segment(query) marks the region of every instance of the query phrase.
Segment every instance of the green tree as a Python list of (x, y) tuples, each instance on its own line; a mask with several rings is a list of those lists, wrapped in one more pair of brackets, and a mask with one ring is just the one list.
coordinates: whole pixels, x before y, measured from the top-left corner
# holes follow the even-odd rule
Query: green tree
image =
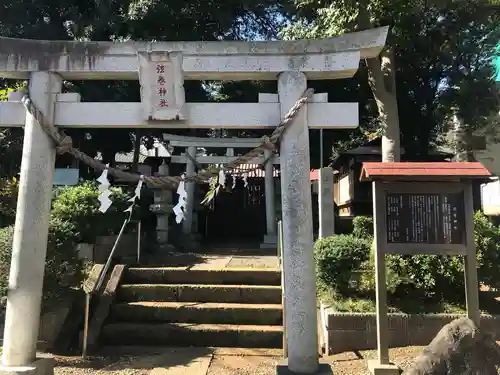
[[(20, 166), (22, 151), (23, 140), (22, 137), (23, 132), (22, 129), (14, 128), (10, 128), (6, 129), (0, 129), (0, 179), (1, 177), (0, 186), (5, 182), (3, 178), (8, 177), (9, 179), (15, 175), (20, 170)], [(0, 81), (0, 101), (6, 101), (8, 97), (8, 93), (14, 90), (6, 85), (2, 85)], [(19, 88), (14, 86), (16, 89)]]
[[(10, 37), (55, 40), (109, 40), (118, 41), (131, 39), (135, 40), (180, 41), (269, 38), (276, 37), (280, 23), (278, 15), (283, 8), (279, 0), (264, 0), (257, 2), (246, 0), (233, 1), (225, 0), (193, 1), (125, 0), (96, 1), (68, 0), (21, 0), (13, 2), (0, 0), (0, 35)], [(72, 129), (67, 133), (72, 136), (74, 144), (93, 157), (100, 150), (105, 162), (111, 162), (116, 152), (130, 151), (134, 137), (129, 130), (119, 129)], [(65, 90), (81, 93), (83, 101), (139, 101), (139, 89), (138, 82), (119, 81), (75, 81), (65, 83)], [(193, 82), (188, 81), (185, 86), (187, 99), (192, 102), (211, 100), (201, 82)], [(144, 143), (153, 136), (158, 136), (162, 132), (148, 130), (141, 133)], [(71, 163), (70, 156), (63, 160)]]
[[(476, 129), (483, 127), (492, 111), (498, 106), (492, 93), (490, 57), (492, 49), (500, 39), (499, 14), (491, 7), (483, 7), (474, 1), (454, 2), (450, 1), (431, 3), (420, 0), (399, 1), (393, 0), (368, 0), (364, 1), (344, 0), (327, 1), (295, 0), (297, 15), (292, 24), (282, 32), (283, 38), (328, 37), (346, 32), (388, 25), (392, 26), (386, 48), (380, 59), (364, 62), (358, 73), (358, 82), (368, 81), (372, 92), (362, 99), (362, 103), (372, 110), (372, 116), (377, 119), (379, 130), (389, 138), (393, 138), (393, 146), (397, 145), (396, 119), (399, 119), (402, 145), (408, 155), (414, 159), (425, 158), (430, 145), (442, 142), (441, 136), (446, 130), (450, 118), (456, 107), (468, 127)], [(390, 61), (389, 66), (395, 66), (396, 76), (389, 74), (388, 79), (381, 79), (378, 67), (384, 72), (384, 61)], [(396, 77), (396, 89), (391, 83)], [(397, 91), (397, 107), (394, 102)], [(370, 105), (374, 100), (378, 106)]]

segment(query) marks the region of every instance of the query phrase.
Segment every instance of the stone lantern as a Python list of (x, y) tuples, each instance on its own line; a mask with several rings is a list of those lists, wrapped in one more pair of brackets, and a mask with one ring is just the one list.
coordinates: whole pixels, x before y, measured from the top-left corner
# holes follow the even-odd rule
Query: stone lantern
[[(173, 212), (172, 193), (170, 190), (163, 188), (154, 189), (154, 203), (150, 207), (150, 211), (157, 216), (156, 237), (157, 243), (161, 249), (172, 249), (173, 247), (169, 242), (169, 215)], [(169, 176), (169, 168), (164, 159), (162, 163), (159, 167), (158, 176)]]

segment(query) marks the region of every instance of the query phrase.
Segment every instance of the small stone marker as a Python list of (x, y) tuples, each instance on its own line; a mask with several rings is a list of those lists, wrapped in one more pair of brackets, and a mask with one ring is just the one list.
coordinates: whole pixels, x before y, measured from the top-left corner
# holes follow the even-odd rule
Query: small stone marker
[(372, 181), (375, 246), (377, 334), (378, 359), (369, 362), (370, 371), (375, 375), (399, 375), (399, 368), (389, 362), (388, 347), (388, 329), (385, 254), (396, 254), (463, 255), (465, 260), (465, 275), (467, 315), (479, 327), (480, 313), (479, 309), (476, 252), (474, 240), (473, 201), (471, 179), (488, 179), (491, 174), (481, 163), (474, 162), (434, 163), (391, 163), (369, 162), (362, 165), (361, 181)]

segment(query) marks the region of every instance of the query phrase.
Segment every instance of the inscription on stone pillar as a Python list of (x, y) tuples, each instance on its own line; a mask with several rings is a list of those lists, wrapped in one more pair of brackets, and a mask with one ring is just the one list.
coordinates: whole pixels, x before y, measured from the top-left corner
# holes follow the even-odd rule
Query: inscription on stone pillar
[(145, 119), (152, 121), (157, 120), (182, 120), (186, 118), (184, 111), (185, 104), (184, 81), (182, 67), (182, 53), (174, 51), (172, 52), (156, 52), (138, 51), (139, 65), (139, 77), (141, 88), (141, 101), (144, 106)]

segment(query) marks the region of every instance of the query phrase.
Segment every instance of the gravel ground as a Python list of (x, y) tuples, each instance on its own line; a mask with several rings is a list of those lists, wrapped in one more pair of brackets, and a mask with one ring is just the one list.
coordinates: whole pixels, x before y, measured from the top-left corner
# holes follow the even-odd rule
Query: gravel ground
[[(79, 358), (61, 357), (56, 358), (57, 362), (54, 375), (149, 375), (152, 369), (161, 366), (161, 356), (155, 356), (124, 356), (113, 358), (95, 358), (84, 361)], [(212, 359), (206, 375), (275, 375), (275, 366), (280, 357), (251, 355), (247, 356), (235, 355), (223, 355), (215, 354)], [(366, 375), (370, 374), (367, 368), (366, 360), (376, 358), (376, 351), (347, 352), (324, 358), (323, 360), (333, 364), (334, 375)], [(404, 369), (407, 368), (424, 347), (407, 347), (403, 348), (390, 349), (390, 359)]]
[(244, 356), (221, 356), (215, 355), (212, 359), (207, 375), (227, 375), (231, 374), (246, 375), (263, 375), (274, 374), (276, 373), (275, 366), (279, 358), (275, 357)]
[[(375, 359), (377, 355), (376, 350), (370, 350), (368, 351), (361, 351), (357, 353), (351, 352), (343, 353), (325, 358), (326, 361), (333, 364), (334, 375), (369, 375), (370, 373), (367, 368), (366, 360)], [(424, 347), (416, 346), (409, 347), (390, 349), (389, 353), (389, 357), (391, 361), (399, 366), (403, 370), (409, 367), (415, 357), (422, 351)]]
[(98, 357), (86, 360), (80, 358), (70, 357), (56, 357), (56, 365), (54, 369), (55, 375), (143, 375), (148, 375), (156, 365), (158, 356), (123, 356), (116, 358), (108, 358)]

